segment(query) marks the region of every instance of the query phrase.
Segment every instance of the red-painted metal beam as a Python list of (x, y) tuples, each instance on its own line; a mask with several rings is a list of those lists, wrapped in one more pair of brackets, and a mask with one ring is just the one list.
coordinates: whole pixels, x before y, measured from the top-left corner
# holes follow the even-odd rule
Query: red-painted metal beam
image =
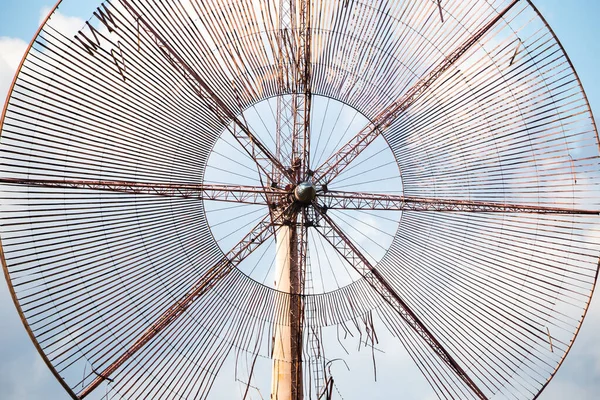
[(319, 203), (330, 209), (359, 210), (433, 211), (442, 212), (474, 212), (497, 213), (524, 213), (547, 214), (575, 214), (600, 215), (600, 210), (581, 209), (569, 207), (556, 207), (533, 205), (468, 200), (429, 198), (425, 198), (397, 195), (354, 192), (331, 191), (318, 195)]
[(251, 204), (268, 204), (281, 200), (289, 194), (281, 189), (250, 186), (210, 184), (144, 182), (89, 180), (50, 180), (7, 178), (0, 178), (0, 184), (20, 185), (55, 188), (100, 190), (123, 193), (155, 195), (169, 197), (189, 198)]
[(332, 181), (355, 159), (386, 129), (403, 113), (413, 104), (449, 69), (470, 49), (479, 42), (481, 38), (493, 28), (520, 0), (514, 0), (491, 20), (473, 34), (469, 38), (446, 57), (428, 74), (417, 82), (401, 97), (395, 101), (372, 120), (370, 124), (365, 127), (320, 166), (314, 171), (314, 182), (328, 183)]
[[(197, 95), (202, 99), (209, 99), (213, 102), (206, 104), (231, 132), (236, 140), (256, 163), (261, 173), (273, 180), (271, 175), (274, 168), (291, 180), (291, 175), (281, 163), (243, 122), (208, 85), (200, 76), (174, 49), (138, 11), (128, 0), (122, 0), (121, 2), (156, 44), (160, 50), (169, 61), (183, 76)], [(240, 129), (239, 133), (235, 128), (229, 128), (229, 121), (233, 122)]]
[(425, 325), (381, 274), (378, 270), (374, 268), (368, 260), (327, 214), (315, 205), (315, 210), (320, 216), (320, 222), (317, 231), (360, 275), (398, 314), (403, 320), (460, 379), (481, 399), (488, 399), (483, 392)]
[[(199, 298), (213, 287), (262, 244), (273, 235), (272, 223), (268, 214), (229, 252), (215, 265), (203, 274), (192, 286), (187, 293), (168, 308), (136, 339), (132, 343), (122, 355), (106, 368), (85, 388), (77, 395), (81, 400), (94, 391), (97, 387), (111, 376), (132, 357), (176, 320)], [(282, 211), (277, 217), (278, 221), (286, 211)]]

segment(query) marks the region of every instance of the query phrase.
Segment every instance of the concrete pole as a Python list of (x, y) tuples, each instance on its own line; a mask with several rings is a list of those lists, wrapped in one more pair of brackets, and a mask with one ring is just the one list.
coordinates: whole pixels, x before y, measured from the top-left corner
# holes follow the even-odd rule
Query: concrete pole
[(301, 310), (300, 297), (294, 294), (300, 294), (300, 276), (296, 260), (297, 244), (295, 221), (292, 226), (284, 225), (277, 230), (276, 237), (276, 247), (275, 288), (280, 291), (291, 294), (287, 312), (288, 321), (276, 321), (274, 333), (272, 383), (271, 400), (303, 400), (302, 371), (302, 347)]
[[(272, 387), (271, 392), (271, 400), (280, 400), (291, 399), (291, 377), (292, 373), (291, 368), (291, 338), (290, 325), (277, 321), (275, 325), (273, 355)], [(291, 261), (290, 246), (291, 227), (283, 225), (277, 230), (276, 237), (275, 288), (279, 291), (290, 293), (290, 265)]]

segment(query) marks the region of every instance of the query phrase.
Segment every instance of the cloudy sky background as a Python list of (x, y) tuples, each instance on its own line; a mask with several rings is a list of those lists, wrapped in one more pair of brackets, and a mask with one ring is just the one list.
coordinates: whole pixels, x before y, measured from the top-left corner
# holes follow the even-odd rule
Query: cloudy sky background
[[(68, 399), (68, 397), (48, 370), (31, 343), (14, 307), (5, 283), (0, 283), (0, 400)], [(598, 76), (598, 62), (600, 58), (600, 25), (597, 20), (600, 10), (600, 3), (596, 0), (537, 0), (535, 2), (556, 32), (577, 69), (588, 95), (595, 115), (600, 117), (600, 80)], [(561, 370), (542, 396), (540, 400), (596, 400), (600, 394), (600, 341), (598, 335), (600, 331), (600, 301), (597, 295), (592, 303), (588, 316), (577, 341)], [(54, 0), (0, 0), (0, 106), (2, 106), (16, 69), (27, 46), (41, 21), (53, 5)], [(61, 14), (54, 19), (54, 24), (74, 33), (84, 21), (76, 16), (89, 16), (95, 2), (90, 0), (67, 1), (69, 7), (61, 7)]]

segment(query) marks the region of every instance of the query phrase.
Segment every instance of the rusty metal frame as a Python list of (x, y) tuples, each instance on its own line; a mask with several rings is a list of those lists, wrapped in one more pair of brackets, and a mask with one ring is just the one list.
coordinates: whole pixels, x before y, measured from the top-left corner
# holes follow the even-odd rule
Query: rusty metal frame
[(97, 190), (122, 193), (154, 195), (166, 197), (187, 198), (249, 204), (257, 204), (268, 205), (274, 202), (278, 204), (282, 202), (284, 197), (290, 195), (286, 191), (276, 188), (238, 185), (204, 184), (145, 182), (86, 180), (44, 180), (12, 178), (0, 178), (0, 184), (53, 188)]
[[(198, 299), (224, 278), (246, 258), (273, 235), (271, 227), (274, 222), (270, 222), (270, 216), (265, 216), (258, 224), (227, 253), (221, 260), (201, 276), (182, 298), (178, 300), (165, 310), (139, 337), (120, 357), (98, 374), (96, 379), (81, 391), (78, 395), (79, 400), (85, 398), (98, 387), (101, 383), (110, 378), (119, 368), (183, 314)], [(275, 222), (282, 220), (287, 209), (277, 215)]]
[(459, 46), (438, 65), (423, 78), (419, 79), (401, 98), (395, 101), (383, 111), (349, 141), (333, 154), (321, 165), (314, 172), (314, 178), (316, 182), (325, 183), (330, 183), (384, 131), (403, 113), (416, 101), (448, 70), (501, 20), (520, 0), (512, 0), (512, 2), (503, 9), (490, 21), (473, 34), (463, 43)]
[(480, 399), (484, 400), (488, 398), (477, 385), (414, 312), (380, 273), (326, 213), (316, 203), (314, 207), (321, 218), (321, 223), (317, 231), (352, 267), (384, 301), (390, 305), (414, 332), (434, 351), (437, 356), (453, 370), (456, 374)]
[[(146, 20), (127, 0), (120, 0), (123, 4), (143, 28), (148, 35), (152, 38), (157, 46), (173, 66), (177, 68), (201, 100), (207, 98), (214, 102), (214, 107), (207, 103), (211, 109), (221, 120), (234, 137), (255, 162), (263, 174), (273, 179), (270, 175), (273, 168), (277, 169), (282, 174), (290, 179), (290, 174), (277, 158), (260, 141), (227, 105), (223, 102), (200, 76), (169, 44)], [(229, 121), (231, 121), (241, 129), (239, 134), (235, 128), (230, 127)]]
[[(558, 214), (567, 215), (598, 215), (598, 211), (583, 209), (450, 199), (426, 198), (410, 196), (394, 196), (365, 193), (330, 191), (319, 195), (317, 208), (320, 221), (330, 222), (330, 218), (320, 207), (349, 210), (399, 210), (449, 212)], [(286, 197), (287, 191), (275, 188), (222, 185), (180, 185), (110, 181), (84, 181), (34, 180), (5, 178), (1, 181), (6, 184), (73, 189), (85, 189), (189, 198), (220, 200), (254, 204), (270, 204), (262, 199), (266, 194), (269, 198)], [(230, 109), (222, 107), (219, 97), (209, 89), (189, 65), (162, 40), (151, 27), (146, 26), (138, 14), (138, 20), (143, 26), (144, 32), (152, 38), (161, 51), (201, 99), (211, 98), (217, 104), (211, 108), (226, 127), (231, 120), (239, 128), (229, 128), (234, 136), (251, 157), (256, 160), (261, 173), (284, 174), (292, 181), (303, 180), (292, 176), (282, 164), (273, 165), (273, 160), (280, 162), (280, 155), (273, 155), (264, 147)], [(324, 183), (333, 180), (348, 165), (405, 110), (411, 106), (461, 55), (455, 52), (427, 77), (422, 79), (400, 99), (395, 102), (349, 143), (317, 169), (316, 180)], [(22, 321), (38, 351), (56, 378), (73, 398), (79, 398), (55, 369), (37, 340), (25, 317), (9, 274), (3, 247), (0, 242), (0, 253), (6, 280)], [(330, 243), (338, 250), (341, 245), (351, 264), (361, 265), (371, 273), (368, 262), (338, 227), (332, 220), (328, 227)], [(51, 11), (31, 42), (13, 81), (0, 122), (0, 130), (4, 124), (11, 94), (26, 58), (48, 19), (59, 6), (60, 0)], [(163, 329), (189, 306), (185, 296), (186, 306), (182, 306), (178, 303), (168, 310), (166, 318), (155, 321), (158, 330)], [(536, 396), (542, 392), (563, 362), (572, 345), (571, 341), (551, 376)], [(437, 354), (472, 388), (471, 384), (438, 349)], [(526, 1), (540, 17), (561, 48), (560, 43), (543, 17), (530, 0)], [(299, 214), (303, 224), (315, 216), (311, 209)], [(583, 312), (585, 318), (596, 285), (598, 270), (596, 274), (589, 298)], [(200, 289), (195, 286), (188, 295), (198, 290), (208, 290), (213, 286), (208, 278)], [(256, 243), (251, 239), (244, 245), (246, 249), (264, 242), (258, 239)], [(302, 165), (304, 178), (310, 171), (307, 160)], [(268, 239), (268, 230), (262, 230), (258, 236)], [(305, 64), (310, 68), (310, 46)], [(583, 317), (575, 330), (574, 339), (579, 332)], [(98, 374), (98, 379), (103, 380), (111, 375)], [(589, 103), (579, 82), (588, 110)], [(466, 52), (476, 41), (467, 46), (460, 47)], [(311, 30), (309, 19), (306, 32), (310, 35)], [(226, 275), (215, 272), (218, 279)], [(300, 252), (297, 256), (301, 259), (305, 253)], [(509, 8), (517, 4), (517, 0), (512, 2)], [(573, 66), (565, 53), (569, 66)], [(305, 130), (304, 139), (310, 135)], [(310, 71), (304, 77), (310, 79)], [(242, 249), (237, 254), (241, 254), (246, 250)], [(309, 129), (305, 122), (304, 129)], [(233, 261), (224, 264), (232, 265)], [(305, 83), (304, 87), (311, 87)]]
[(562, 207), (553, 207), (541, 205), (532, 205), (456, 199), (432, 198), (421, 198), (401, 195), (379, 194), (355, 192), (329, 191), (319, 195), (320, 203), (328, 209), (355, 210), (429, 211), (442, 212), (469, 212), (492, 213), (523, 213), (546, 214), (583, 215), (599, 215), (600, 211)]
[[(581, 327), (588, 313), (592, 298), (595, 292), (600, 271), (600, 258), (598, 262), (598, 267), (586, 306), (583, 310), (580, 322), (575, 331), (572, 339), (563, 355), (551, 375), (537, 393), (532, 400), (536, 400), (542, 394), (558, 371), (563, 364), (566, 358), (570, 352), (580, 332)], [(557, 36), (543, 15), (535, 5), (532, 0), (527, 0), (529, 5), (540, 18), (547, 28), (562, 51), (568, 63), (574, 74), (587, 105), (587, 106), (590, 111), (590, 118), (595, 129), (599, 147), (600, 147), (600, 139), (594, 114), (591, 111), (591, 107), (587, 95), (576, 70), (571, 60)]]

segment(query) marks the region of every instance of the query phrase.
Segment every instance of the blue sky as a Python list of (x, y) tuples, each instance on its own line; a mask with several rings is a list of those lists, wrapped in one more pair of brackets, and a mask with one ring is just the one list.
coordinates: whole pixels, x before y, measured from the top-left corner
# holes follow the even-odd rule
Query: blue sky
[[(3, 282), (0, 286), (0, 399), (12, 400), (63, 399), (68, 398), (42, 362), (29, 340), (10, 299), (6, 286)], [(538, 0), (534, 2), (539, 8), (559, 37), (579, 74), (595, 115), (600, 117), (600, 81), (598, 77), (598, 63), (600, 59), (600, 26), (597, 19), (600, 14), (600, 2), (596, 0)], [(597, 399), (600, 392), (600, 344), (596, 337), (600, 327), (600, 301), (596, 295), (577, 342), (561, 370), (542, 396), (541, 400), (556, 400), (569, 398), (573, 400), (586, 400)], [(18, 58), (35, 33), (44, 12), (54, 5), (54, 0), (0, 0), (2, 8), (0, 15), (0, 100), (2, 104)], [(60, 9), (61, 13), (71, 16), (89, 16), (95, 2), (88, 0), (69, 1)]]

